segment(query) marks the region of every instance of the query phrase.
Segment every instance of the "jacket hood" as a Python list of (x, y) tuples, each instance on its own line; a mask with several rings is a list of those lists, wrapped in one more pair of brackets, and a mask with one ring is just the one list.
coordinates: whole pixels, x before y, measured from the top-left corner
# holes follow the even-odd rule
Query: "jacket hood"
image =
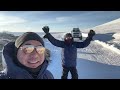
[[(28, 71), (16, 65), (13, 60), (14, 60), (14, 56), (15, 42), (11, 42), (7, 44), (6, 44), (3, 49), (2, 57), (2, 61), (3, 69), (4, 73), (8, 75), (9, 77), (14, 78), (19, 78), (17, 79), (22, 78), (24, 78), (22, 77), (29, 79), (27, 78), (32, 78), (32, 77), (28, 72)], [(42, 78), (48, 65), (48, 61), (46, 60), (45, 60), (38, 75), (38, 78)]]

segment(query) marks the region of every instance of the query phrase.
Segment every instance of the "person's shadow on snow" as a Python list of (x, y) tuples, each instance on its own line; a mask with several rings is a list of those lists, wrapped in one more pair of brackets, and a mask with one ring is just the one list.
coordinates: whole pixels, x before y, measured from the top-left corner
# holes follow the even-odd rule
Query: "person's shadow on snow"
[(108, 33), (104, 34), (96, 34), (93, 38), (94, 40), (98, 40), (101, 41), (106, 42), (111, 40), (115, 38), (113, 37), (112, 36), (116, 33)]

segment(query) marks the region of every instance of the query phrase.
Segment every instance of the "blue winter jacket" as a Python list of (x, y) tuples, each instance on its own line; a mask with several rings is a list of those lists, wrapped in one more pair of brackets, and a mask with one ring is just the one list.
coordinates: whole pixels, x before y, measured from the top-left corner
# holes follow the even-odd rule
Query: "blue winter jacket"
[[(0, 79), (34, 79), (31, 74), (27, 73), (29, 72), (24, 69), (16, 65), (13, 61), (14, 55), (13, 56), (14, 48), (14, 42), (12, 42), (8, 43), (8, 44), (4, 46), (2, 55), (2, 59), (3, 71), (1, 71), (0, 75)], [(48, 63), (46, 59), (42, 67), (41, 68), (41, 69), (37, 77), (37, 79), (53, 79), (53, 76), (50, 71), (46, 70), (48, 65)]]
[(49, 32), (48, 34), (46, 34), (47, 37), (50, 42), (54, 45), (58, 47), (64, 48), (62, 50), (62, 55), (61, 53), (62, 57), (62, 64), (67, 67), (76, 67), (76, 63), (77, 53), (77, 48), (83, 48), (87, 47), (90, 43), (90, 41), (93, 39), (88, 37), (87, 37), (85, 41), (81, 42), (74, 42), (70, 45), (69, 46), (64, 43), (66, 42), (58, 40), (53, 37)]

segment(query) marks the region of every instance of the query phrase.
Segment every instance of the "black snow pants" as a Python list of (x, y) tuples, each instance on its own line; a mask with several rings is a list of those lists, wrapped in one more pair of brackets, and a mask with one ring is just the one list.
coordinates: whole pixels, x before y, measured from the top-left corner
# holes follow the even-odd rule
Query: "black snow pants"
[(61, 79), (67, 79), (69, 71), (70, 71), (72, 78), (70, 79), (78, 79), (78, 75), (76, 67), (68, 67), (62, 66), (63, 68)]

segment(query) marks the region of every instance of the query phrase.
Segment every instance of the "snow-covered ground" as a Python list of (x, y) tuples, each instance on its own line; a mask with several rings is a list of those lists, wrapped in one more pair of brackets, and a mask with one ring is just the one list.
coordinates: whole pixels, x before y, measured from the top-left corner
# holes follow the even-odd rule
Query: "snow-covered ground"
[(117, 48), (120, 49), (120, 18), (117, 19), (112, 21), (111, 21), (107, 23), (105, 23), (101, 25), (96, 26), (92, 28), (89, 28), (82, 31), (87, 32), (91, 29), (95, 30), (96, 34), (96, 37), (95, 35), (94, 40), (98, 40), (106, 43), (112, 45)]
[[(87, 34), (89, 31), (91, 29), (95, 30), (96, 34), (88, 47), (84, 48), (79, 48), (77, 51), (77, 67), (79, 78), (80, 79), (120, 79), (120, 26), (120, 19), (118, 19), (113, 21), (112, 21), (105, 24), (94, 27), (89, 29), (84, 30), (84, 31), (82, 34), (83, 38), (84, 36), (83, 41), (87, 36)], [(46, 39), (44, 39), (46, 48), (50, 49), (51, 51), (51, 61), (48, 67), (48, 71), (49, 69), (53, 74), (55, 79), (61, 79), (62, 72), (61, 59), (61, 48), (57, 47), (53, 45)], [(62, 40), (66, 32), (64, 33), (58, 33), (52, 34), (54, 37), (60, 40)], [(71, 75), (70, 72), (68, 77), (70, 80), (71, 76)]]
[[(88, 47), (84, 48), (78, 49), (77, 60), (77, 66), (79, 77), (79, 79), (120, 79), (120, 50), (114, 47), (115, 46), (110, 46), (110, 45), (98, 40), (95, 40), (91, 42), (91, 43)], [(45, 40), (45, 44), (47, 48), (51, 50), (51, 55), (52, 53), (51, 60), (52, 60), (48, 67), (48, 71), (49, 69), (53, 74), (55, 78), (56, 79), (60, 79), (62, 74), (61, 57), (61, 48), (57, 47), (53, 45), (46, 39)], [(58, 39), (60, 39), (62, 35), (58, 34), (60, 37), (53, 35), (54, 36)], [(70, 72), (68, 77), (70, 80), (71, 76), (71, 75)], [(86, 34), (85, 36), (87, 36)]]

